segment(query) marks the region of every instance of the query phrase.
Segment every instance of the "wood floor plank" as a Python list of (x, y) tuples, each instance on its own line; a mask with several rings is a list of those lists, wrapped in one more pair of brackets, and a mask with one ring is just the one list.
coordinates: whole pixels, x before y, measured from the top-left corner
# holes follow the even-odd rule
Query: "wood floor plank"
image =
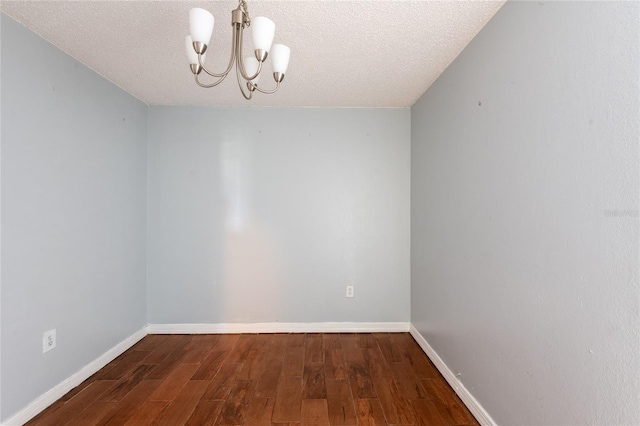
[(352, 363), (347, 364), (348, 372), (348, 376), (354, 398), (361, 399), (372, 398), (376, 398), (377, 396), (372, 380), (368, 371), (365, 367), (360, 364)]
[(167, 344), (167, 345), (159, 347), (152, 351), (142, 360), (141, 360), (139, 364), (158, 364), (168, 356), (176, 351), (177, 349), (174, 344)]
[(240, 380), (257, 380), (262, 374), (266, 367), (267, 363), (266, 355), (267, 355), (265, 348), (261, 347), (252, 347), (249, 354), (243, 363), (243, 367), (236, 378)]
[(169, 341), (174, 343), (176, 348), (183, 350), (190, 346), (191, 342), (199, 336), (188, 334), (174, 334), (169, 336)]
[(363, 365), (367, 362), (366, 361), (364, 355), (364, 349), (351, 345), (345, 345), (343, 348), (343, 356), (346, 363), (355, 363)]
[(104, 367), (90, 378), (91, 382), (98, 380), (116, 380), (120, 379), (123, 375), (122, 370), (122, 366), (117, 363), (110, 363)]
[(74, 388), (58, 400), (60, 401), (67, 401), (84, 389), (89, 385), (95, 381), (95, 374), (89, 378), (85, 380), (79, 385)]
[[(93, 374), (93, 375), (65, 394), (57, 401), (67, 401), (69, 400), (78, 394), (88, 386), (92, 383), (96, 381), (96, 374)], [(120, 378), (119, 376), (116, 380)]]
[(149, 355), (152, 351), (126, 351), (110, 364), (111, 368), (106, 368), (96, 375), (95, 380), (117, 380), (128, 374), (136, 368), (141, 361)]
[(356, 348), (361, 349), (358, 345), (358, 341), (357, 334), (355, 333), (340, 333), (339, 337), (341, 344), (342, 349), (346, 351), (350, 349), (354, 349)]
[(275, 402), (275, 398), (254, 397), (249, 404), (245, 419), (245, 424), (253, 426), (270, 426)]
[(385, 359), (382, 353), (378, 347), (374, 348), (369, 348), (365, 349), (363, 353), (367, 367), (372, 378), (392, 378), (393, 376), (391, 369), (388, 362)]
[(302, 376), (303, 372), (304, 362), (304, 354), (305, 350), (304, 347), (288, 347), (286, 351), (283, 364), (282, 375), (287, 376)]
[(95, 401), (85, 409), (77, 416), (69, 422), (66, 426), (95, 426), (103, 416), (108, 412), (114, 409), (118, 404), (117, 402)]
[(142, 350), (131, 348), (130, 349), (122, 353), (115, 358), (112, 362), (115, 363), (131, 363), (136, 364), (149, 355), (153, 351), (149, 350)]
[(417, 377), (421, 379), (428, 378), (440, 378), (441, 376), (437, 369), (424, 354), (421, 349), (417, 348), (405, 352), (405, 359), (409, 362)]
[(368, 348), (377, 348), (378, 346), (377, 340), (375, 338), (371, 333), (359, 333), (357, 334), (356, 335), (356, 340), (358, 347), (365, 349)]
[(222, 351), (231, 351), (234, 347), (238, 341), (241, 335), (235, 334), (229, 334), (222, 336), (216, 345), (215, 350)]
[(188, 352), (181, 350), (176, 349), (176, 350), (169, 354), (159, 362), (146, 378), (152, 380), (162, 380), (166, 379), (169, 374), (173, 371), (176, 366), (183, 362), (184, 358)]
[(411, 401), (412, 407), (414, 411), (417, 425), (424, 426), (440, 426), (438, 425), (446, 426), (447, 422), (440, 416), (436, 408), (431, 400), (423, 399), (419, 399)]
[(156, 400), (173, 401), (193, 375), (195, 371), (199, 368), (199, 364), (179, 364), (167, 377), (159, 388), (151, 395), (150, 400)]
[(182, 349), (186, 351), (192, 350), (200, 347), (204, 347), (212, 349), (216, 349), (217, 344), (220, 340), (224, 338), (224, 335), (204, 334), (200, 334), (196, 335), (193, 335), (191, 340), (184, 345)]
[(392, 339), (389, 335), (381, 335), (376, 338), (379, 347), (384, 357), (387, 362), (399, 362), (404, 361), (404, 357), (403, 353), (394, 343)]
[(201, 400), (196, 407), (184, 426), (213, 426), (217, 419), (224, 403), (224, 400)]
[(159, 334), (149, 334), (139, 341), (133, 346), (129, 349), (136, 351), (151, 351), (159, 347), (163, 346), (164, 341), (166, 341), (169, 335)]
[(455, 425), (457, 426), (461, 424), (454, 419), (451, 415), (448, 408), (441, 400), (434, 396), (431, 400), (436, 410), (442, 419), (449, 425)]
[(361, 426), (379, 426), (387, 424), (382, 407), (378, 399), (358, 399), (356, 402), (356, 409), (358, 424)]
[(256, 397), (268, 397), (275, 398), (278, 384), (282, 369), (282, 362), (278, 360), (268, 360), (262, 373), (256, 383), (255, 394)]
[(358, 346), (358, 339), (356, 334), (349, 333), (340, 336), (344, 359), (347, 364), (352, 363), (363, 365), (365, 364), (365, 360), (364, 355), (363, 348)]
[(209, 381), (209, 385), (203, 397), (206, 400), (222, 400), (226, 399), (237, 376), (244, 364), (238, 363), (225, 363), (224, 366), (213, 379)]
[(182, 334), (183, 338), (183, 344), (181, 349), (185, 351), (190, 349), (193, 348), (194, 342), (198, 341), (198, 336), (193, 334)]
[(303, 399), (301, 405), (301, 410), (302, 424), (310, 426), (328, 426), (330, 425), (329, 421), (327, 403), (326, 399)]
[(342, 345), (340, 339), (340, 333), (323, 333), (322, 336), (323, 345), (323, 349), (327, 350), (328, 349), (342, 349)]
[(411, 425), (415, 424), (415, 417), (411, 406), (409, 400), (403, 398), (402, 393), (393, 379), (373, 379), (375, 388), (386, 419), (389, 424), (406, 425)]
[[(450, 416), (452, 420), (450, 424), (457, 425), (468, 425), (477, 424), (476, 420), (468, 409), (459, 398), (443, 379), (440, 378), (436, 379), (426, 379), (420, 380), (428, 394), (432, 395), (436, 406), (443, 417)], [(438, 404), (439, 401), (442, 405)]]
[(141, 364), (158, 364), (167, 356), (173, 352), (177, 350), (181, 350), (188, 343), (184, 335), (166, 335), (164, 340), (162, 341), (162, 345), (157, 347), (146, 357), (141, 361)]
[(325, 349), (325, 366), (326, 378), (329, 379), (343, 380), (348, 378), (347, 371), (344, 356), (343, 350), (341, 349)]
[(305, 355), (304, 364), (306, 365), (323, 363), (322, 337), (318, 334), (307, 334), (305, 337)]
[(184, 354), (181, 358), (181, 363), (196, 363), (200, 364), (207, 357), (209, 353), (213, 351), (214, 346), (201, 345), (201, 346), (192, 345), (189, 349), (183, 349)]
[(348, 380), (328, 380), (326, 382), (327, 396), (327, 400), (330, 425), (336, 425), (340, 426), (345, 425), (357, 425), (356, 415), (354, 409), (355, 404), (351, 393), (351, 389)]
[(272, 419), (273, 422), (296, 422), (301, 420), (302, 381), (302, 377), (294, 377), (282, 376), (279, 381)]
[(182, 390), (175, 398), (162, 412), (155, 420), (152, 424), (155, 426), (169, 426), (184, 425), (194, 411), (206, 389), (208, 384), (206, 381), (187, 381)]
[(272, 333), (261, 333), (256, 335), (256, 339), (253, 344), (252, 349), (261, 349), (265, 350), (273, 340), (274, 338), (274, 334)]
[(298, 347), (304, 347), (305, 334), (303, 333), (297, 333), (295, 334), (288, 334), (286, 340), (286, 344), (287, 348)]
[(388, 335), (397, 348), (402, 352), (407, 352), (405, 351), (413, 350), (419, 347), (411, 335), (407, 333), (390, 333)]
[(143, 380), (136, 386), (123, 398), (118, 402), (112, 410), (107, 411), (104, 415), (96, 424), (101, 425), (113, 426), (118, 425), (120, 426), (125, 424), (140, 406), (147, 401), (150, 396), (157, 388), (161, 383), (161, 381)]
[(240, 363), (245, 361), (249, 354), (252, 346), (256, 339), (256, 334), (245, 334), (238, 337), (236, 344), (232, 349), (229, 355), (228, 362), (233, 363)]
[(103, 401), (119, 401), (140, 383), (155, 367), (154, 365), (139, 365), (129, 374), (117, 381), (106, 391), (100, 396), (98, 400)]
[(229, 350), (214, 350), (209, 353), (206, 359), (201, 362), (200, 366), (197, 371), (193, 374), (192, 380), (212, 380), (217, 374), (220, 369), (227, 358), (229, 354)]
[(428, 398), (427, 394), (419, 380), (415, 375), (414, 371), (407, 362), (393, 362), (389, 364), (394, 378), (405, 398), (410, 399), (426, 399)]
[(326, 391), (324, 365), (322, 364), (313, 364), (311, 365), (305, 365), (303, 374), (303, 378), (302, 399), (325, 399), (327, 395)]
[(271, 360), (276, 360), (283, 361), (288, 348), (287, 349), (288, 339), (288, 335), (284, 334), (274, 334), (269, 344), (268, 348), (267, 357)]
[(128, 426), (149, 425), (163, 412), (165, 408), (169, 405), (170, 401), (148, 401), (143, 404), (127, 422), (125, 425)]
[(221, 411), (216, 422), (216, 425), (243, 425), (245, 421), (245, 408), (253, 396), (255, 387), (255, 381), (249, 380), (236, 380), (234, 383), (228, 396), (222, 407)]

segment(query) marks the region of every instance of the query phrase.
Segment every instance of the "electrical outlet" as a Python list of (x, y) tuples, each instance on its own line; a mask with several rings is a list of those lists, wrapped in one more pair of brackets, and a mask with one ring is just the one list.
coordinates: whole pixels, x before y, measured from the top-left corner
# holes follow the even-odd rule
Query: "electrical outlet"
[(345, 297), (350, 298), (354, 298), (354, 286), (352, 285), (347, 285), (346, 288), (346, 292)]
[(55, 348), (56, 346), (56, 329), (54, 329), (45, 332), (43, 338), (43, 353), (45, 353)]

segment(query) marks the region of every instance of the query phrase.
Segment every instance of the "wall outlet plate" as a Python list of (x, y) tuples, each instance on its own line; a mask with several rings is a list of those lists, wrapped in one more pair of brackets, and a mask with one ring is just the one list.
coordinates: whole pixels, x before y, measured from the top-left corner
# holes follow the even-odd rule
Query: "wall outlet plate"
[(46, 331), (43, 336), (43, 353), (45, 353), (55, 348), (56, 346), (56, 329)]
[(346, 288), (346, 292), (345, 297), (350, 298), (354, 298), (354, 285), (347, 285)]

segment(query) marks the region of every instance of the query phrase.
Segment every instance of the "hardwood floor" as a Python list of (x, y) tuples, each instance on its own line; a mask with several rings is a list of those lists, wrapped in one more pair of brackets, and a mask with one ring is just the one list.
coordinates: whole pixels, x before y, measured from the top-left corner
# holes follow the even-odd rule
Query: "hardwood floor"
[(476, 421), (408, 333), (375, 333), (371, 334), (260, 334), (230, 335), (149, 335), (30, 421), (27, 425), (171, 425), (244, 425), (251, 426), (272, 425), (478, 425)]

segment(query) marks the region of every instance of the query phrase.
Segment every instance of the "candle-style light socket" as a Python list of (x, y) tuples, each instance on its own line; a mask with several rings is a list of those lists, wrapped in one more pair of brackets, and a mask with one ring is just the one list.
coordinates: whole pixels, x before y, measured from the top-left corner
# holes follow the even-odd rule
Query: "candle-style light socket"
[(201, 55), (205, 53), (207, 49), (207, 44), (206, 44), (203, 42), (193, 42), (193, 46), (196, 53), (201, 54)]
[(268, 55), (268, 51), (261, 49), (256, 49), (255, 51), (255, 55), (256, 59), (260, 62), (264, 62), (267, 59)]

